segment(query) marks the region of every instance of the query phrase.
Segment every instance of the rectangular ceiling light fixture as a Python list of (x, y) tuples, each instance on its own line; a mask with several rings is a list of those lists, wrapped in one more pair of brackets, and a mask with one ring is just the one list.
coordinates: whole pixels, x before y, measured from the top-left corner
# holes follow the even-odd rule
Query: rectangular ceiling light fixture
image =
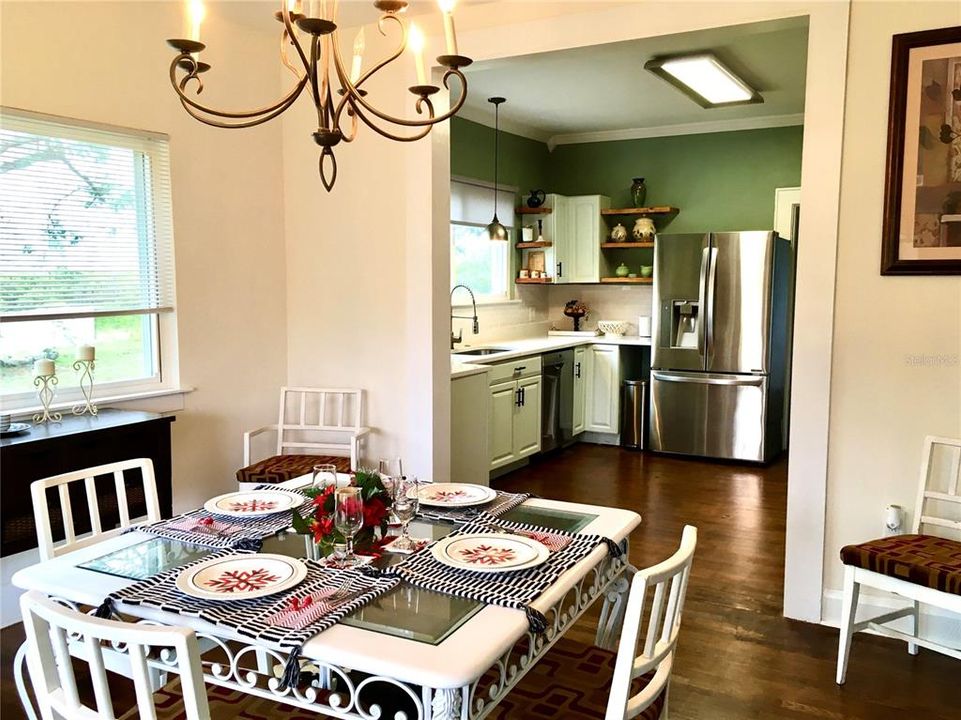
[(722, 107), (763, 102), (761, 95), (724, 65), (711, 52), (692, 55), (654, 58), (645, 64), (645, 68), (663, 79), (683, 92), (696, 102), (706, 108)]

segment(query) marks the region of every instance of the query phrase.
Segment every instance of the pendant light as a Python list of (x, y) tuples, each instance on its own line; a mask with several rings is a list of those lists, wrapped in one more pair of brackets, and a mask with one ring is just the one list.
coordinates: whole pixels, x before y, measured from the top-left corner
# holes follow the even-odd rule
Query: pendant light
[(494, 164), (494, 212), (492, 221), (486, 228), (491, 241), (508, 241), (508, 233), (506, 228), (499, 220), (497, 214), (498, 186), (498, 162), (499, 140), (499, 105), (507, 101), (502, 97), (492, 97), (487, 100), (495, 106), (495, 141)]

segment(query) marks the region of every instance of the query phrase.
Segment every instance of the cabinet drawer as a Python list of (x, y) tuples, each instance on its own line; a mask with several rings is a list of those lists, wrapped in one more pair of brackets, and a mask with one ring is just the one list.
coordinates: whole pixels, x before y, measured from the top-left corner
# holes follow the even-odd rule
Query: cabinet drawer
[(541, 374), (542, 369), (541, 356), (530, 356), (532, 357), (519, 358), (515, 360), (491, 365), (488, 373), (489, 381), (491, 385), (501, 382), (525, 378)]

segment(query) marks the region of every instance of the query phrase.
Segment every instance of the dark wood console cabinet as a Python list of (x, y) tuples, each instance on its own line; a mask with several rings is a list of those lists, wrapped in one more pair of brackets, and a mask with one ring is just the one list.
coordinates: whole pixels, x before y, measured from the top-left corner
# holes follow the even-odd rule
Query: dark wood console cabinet
[[(172, 515), (171, 478), (171, 447), (170, 426), (175, 417), (146, 412), (102, 409), (96, 417), (65, 415), (62, 422), (32, 427), (27, 434), (0, 439), (0, 555), (5, 556), (37, 547), (36, 534), (29, 484), (38, 479), (103, 464), (144, 457), (153, 461), (161, 512), (165, 518)], [(78, 534), (90, 529), (81, 482), (77, 495), (71, 494)], [(142, 508), (142, 492), (132, 491), (129, 500), (134, 512)], [(109, 498), (103, 508), (105, 527), (109, 527), (111, 511)], [(56, 537), (59, 512), (50, 516)], [(105, 494), (112, 494), (109, 481), (104, 487)]]

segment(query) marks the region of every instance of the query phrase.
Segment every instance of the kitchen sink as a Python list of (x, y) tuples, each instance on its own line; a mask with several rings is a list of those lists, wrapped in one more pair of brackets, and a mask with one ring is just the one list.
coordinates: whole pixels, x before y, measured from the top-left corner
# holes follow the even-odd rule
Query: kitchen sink
[(472, 348), (474, 349), (454, 350), (453, 349), (452, 354), (469, 356), (485, 356), (498, 353), (509, 352), (510, 350), (506, 348)]

